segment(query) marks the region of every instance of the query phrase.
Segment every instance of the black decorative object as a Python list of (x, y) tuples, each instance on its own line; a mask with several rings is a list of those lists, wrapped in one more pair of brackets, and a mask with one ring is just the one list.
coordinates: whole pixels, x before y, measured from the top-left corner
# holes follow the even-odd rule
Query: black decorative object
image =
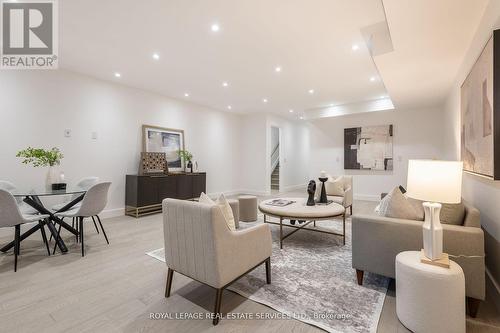
[(52, 190), (55, 191), (59, 191), (66, 190), (67, 184), (65, 183), (55, 183), (51, 185)]
[(188, 161), (187, 166), (190, 170), (191, 173), (193, 173), (193, 165), (192, 161)]
[(313, 206), (315, 205), (315, 201), (314, 196), (316, 189), (316, 183), (314, 180), (310, 180), (307, 190), (309, 196), (308, 197), (307, 206)]
[(318, 202), (323, 204), (327, 204), (328, 202), (325, 186), (325, 183), (328, 179), (328, 177), (319, 177), (321, 178), (317, 178), (322, 182), (322, 186), (321, 191), (320, 198)]

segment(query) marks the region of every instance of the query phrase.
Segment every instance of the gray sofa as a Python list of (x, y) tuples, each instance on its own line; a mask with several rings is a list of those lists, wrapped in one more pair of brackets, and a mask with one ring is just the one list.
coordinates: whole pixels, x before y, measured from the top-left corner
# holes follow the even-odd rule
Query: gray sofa
[[(410, 220), (382, 217), (375, 214), (371, 215), (356, 215), (352, 217), (352, 267), (356, 269), (358, 284), (362, 284), (364, 270), (393, 278), (395, 277), (395, 257), (399, 252), (411, 250), (420, 251), (423, 245), (422, 227), (423, 221)], [(464, 202), (465, 208), (465, 216), (463, 225), (455, 225), (443, 224), (443, 250), (450, 255), (450, 259), (458, 263), (463, 269), (465, 276), (467, 303), (470, 315), (474, 317), (480, 302), (485, 299), (485, 270), (484, 247), (484, 235), (480, 223), (480, 215), (478, 210)]]

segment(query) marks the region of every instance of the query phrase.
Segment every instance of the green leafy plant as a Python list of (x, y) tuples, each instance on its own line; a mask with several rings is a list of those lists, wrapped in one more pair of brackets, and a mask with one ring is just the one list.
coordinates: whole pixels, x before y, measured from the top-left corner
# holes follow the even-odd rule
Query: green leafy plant
[(41, 148), (35, 148), (29, 147), (16, 153), (16, 157), (23, 158), (22, 163), (25, 164), (31, 164), (35, 167), (42, 167), (59, 165), (61, 160), (64, 156), (58, 148), (54, 147), (50, 150), (46, 150)]
[(178, 153), (181, 158), (186, 162), (192, 161), (193, 155), (193, 154), (186, 150), (179, 150)]

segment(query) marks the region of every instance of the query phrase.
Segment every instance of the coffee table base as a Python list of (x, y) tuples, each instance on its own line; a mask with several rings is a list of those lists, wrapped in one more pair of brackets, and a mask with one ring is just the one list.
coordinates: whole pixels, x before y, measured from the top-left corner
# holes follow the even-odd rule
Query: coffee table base
[[(290, 218), (272, 215), (268, 214), (264, 214), (264, 223), (279, 225), (280, 229), (280, 249), (284, 248), (283, 247), (283, 242), (285, 239), (301, 229), (309, 231), (317, 232), (334, 235), (342, 236), (343, 240), (343, 245), (345, 245), (345, 211), (342, 216), (343, 218), (343, 232), (342, 234), (330, 231), (316, 229), (304, 228), (311, 223), (314, 223), (314, 226), (316, 226), (316, 220), (310, 220), (299, 226), (291, 225), (287, 224), (283, 224), (283, 220), (289, 219), (292, 220), (294, 219), (297, 220), (297, 218)], [(283, 236), (283, 227), (295, 228), (296, 229)], [(266, 217), (267, 215), (275, 217), (280, 219), (279, 223), (267, 220)], [(339, 215), (326, 218), (322, 218), (321, 220), (329, 220), (335, 217), (338, 217)]]

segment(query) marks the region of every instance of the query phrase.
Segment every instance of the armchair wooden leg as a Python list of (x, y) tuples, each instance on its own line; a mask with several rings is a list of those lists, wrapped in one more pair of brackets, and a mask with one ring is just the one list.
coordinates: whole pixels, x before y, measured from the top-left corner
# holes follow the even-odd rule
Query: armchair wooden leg
[(213, 324), (214, 326), (218, 324), (220, 319), (221, 313), (220, 311), (221, 307), (221, 302), (223, 290), (223, 288), (219, 288), (217, 289), (216, 290), (216, 300), (215, 304), (214, 313)]
[(353, 208), (351, 204), (350, 209), (350, 214), (352, 217)]
[(271, 258), (267, 258), (265, 262), (266, 274), (266, 282), (267, 284), (271, 284)]
[(363, 280), (364, 272), (365, 271), (361, 270), (356, 269), (357, 281), (358, 285), (362, 285), (363, 284)]
[(477, 299), (470, 297), (466, 297), (467, 303), (467, 307), (468, 313), (472, 318), (476, 318), (479, 307), (481, 301), (478, 299)]
[(165, 292), (165, 296), (166, 298), (170, 297), (170, 293), (173, 279), (173, 276), (174, 270), (173, 270), (169, 268), (168, 267), (167, 278)]

